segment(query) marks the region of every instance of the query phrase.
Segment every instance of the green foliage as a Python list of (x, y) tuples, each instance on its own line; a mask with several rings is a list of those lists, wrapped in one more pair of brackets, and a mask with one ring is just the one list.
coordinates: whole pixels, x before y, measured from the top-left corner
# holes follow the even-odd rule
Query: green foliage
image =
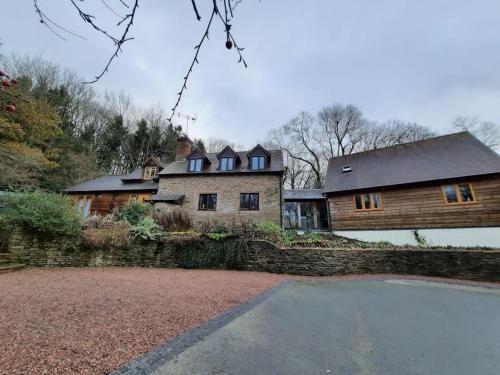
[(256, 229), (256, 233), (258, 236), (262, 236), (268, 240), (288, 246), (292, 244), (294, 240), (295, 236), (295, 231), (291, 230), (284, 230), (277, 224), (273, 222), (265, 220), (261, 220), (257, 222)]
[(236, 269), (240, 270), (246, 268), (248, 257), (248, 248), (245, 240), (212, 241), (208, 239), (201, 238), (195, 241), (191, 240), (180, 240), (176, 242), (177, 263), (180, 267), (192, 269), (201, 268), (215, 268)]
[(304, 234), (302, 237), (303, 240), (310, 243), (317, 242), (322, 240), (322, 238), (320, 234), (315, 232), (308, 231), (304, 233)]
[(113, 215), (100, 216), (96, 215), (93, 215), (86, 218), (84, 222), (84, 228), (82, 232), (82, 236), (86, 244), (93, 247), (109, 249), (122, 247), (128, 243), (130, 229), (130, 225), (126, 220), (116, 221)]
[(413, 233), (414, 237), (416, 241), (419, 246), (425, 246), (427, 245), (427, 241), (425, 237), (418, 232), (418, 230), (414, 230)]
[(115, 214), (116, 218), (119, 220), (124, 220), (128, 221), (132, 226), (137, 224), (149, 214), (150, 207), (144, 203), (133, 200), (126, 204), (121, 207)]
[(81, 227), (81, 217), (75, 209), (70, 198), (59, 194), (36, 191), (19, 191), (0, 196), (0, 204), (7, 205), (0, 212), (6, 222), (12, 225), (19, 225), (27, 227), (37, 231), (49, 234), (64, 235), (74, 235), (78, 233)]
[(280, 237), (283, 231), (281, 227), (277, 224), (273, 222), (266, 220), (259, 220), (257, 223), (256, 227), (257, 231), (262, 233), (266, 235), (270, 235)]
[(207, 237), (207, 238), (218, 241), (230, 238), (232, 238), (236, 237), (236, 234), (230, 233), (224, 233), (210, 232), (203, 235)]
[(155, 221), (152, 217), (146, 216), (139, 220), (136, 224), (132, 226), (131, 231), (131, 235), (134, 237), (139, 237), (146, 240), (156, 240), (160, 238), (164, 235), (164, 231), (162, 229)]
[(198, 237), (202, 236), (202, 233), (196, 231), (190, 230), (186, 230), (188, 231), (177, 231), (169, 232), (168, 235), (173, 236), (183, 236)]

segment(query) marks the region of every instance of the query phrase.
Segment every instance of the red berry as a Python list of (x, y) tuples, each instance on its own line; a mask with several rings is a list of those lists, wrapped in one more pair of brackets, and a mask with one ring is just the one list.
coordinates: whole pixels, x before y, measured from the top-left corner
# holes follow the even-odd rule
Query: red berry
[(7, 80), (3, 80), (2, 83), (2, 84), (4, 87), (8, 87), (11, 86), (11, 81)]
[(231, 49), (233, 46), (233, 44), (231, 40), (227, 40), (225, 44), (225, 45), (227, 49)]
[(12, 80), (11, 78), (11, 83), (15, 85), (19, 82), (17, 80), (13, 78)]
[(16, 108), (13, 104), (7, 104), (5, 107), (6, 111), (9, 112), (14, 112)]

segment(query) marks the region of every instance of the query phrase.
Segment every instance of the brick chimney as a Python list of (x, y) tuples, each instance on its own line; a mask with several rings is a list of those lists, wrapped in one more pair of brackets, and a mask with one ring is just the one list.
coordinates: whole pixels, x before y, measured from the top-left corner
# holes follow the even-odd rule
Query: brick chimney
[(176, 147), (176, 160), (180, 160), (185, 159), (186, 156), (192, 151), (193, 147), (193, 143), (189, 137), (185, 136), (180, 136), (177, 138)]

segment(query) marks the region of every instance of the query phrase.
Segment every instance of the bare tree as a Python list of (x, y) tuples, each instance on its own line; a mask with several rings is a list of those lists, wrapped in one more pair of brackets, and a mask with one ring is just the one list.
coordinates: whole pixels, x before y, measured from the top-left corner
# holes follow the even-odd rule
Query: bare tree
[(318, 120), (320, 131), (318, 134), (323, 153), (326, 158), (349, 154), (356, 150), (364, 135), (367, 122), (364, 118), (361, 111), (353, 105), (344, 105), (337, 103), (332, 106), (323, 108), (318, 115)]
[(240, 143), (233, 142), (229, 141), (226, 139), (222, 138), (210, 137), (205, 143), (205, 145), (206, 151), (211, 153), (216, 152), (220, 152), (224, 148), (229, 145), (233, 150), (238, 151), (240, 151), (244, 150), (245, 146)]
[(475, 117), (461, 116), (456, 118), (453, 122), (453, 127), (455, 130), (468, 131), (488, 146), (496, 151), (500, 151), (500, 124), (494, 122), (484, 121), (480, 120), (480, 118), (476, 116)]
[(375, 149), (405, 143), (416, 141), (436, 136), (436, 133), (424, 126), (422, 126), (416, 123), (410, 123), (395, 119), (392, 119), (380, 124), (375, 122), (368, 123), (359, 146), (359, 151)]
[(286, 124), (270, 133), (270, 138), (284, 150), (290, 157), (303, 163), (308, 166), (313, 176), (312, 181), (312, 187), (317, 188), (321, 188), (323, 183), (323, 171), (325, 163), (321, 153), (321, 148), (316, 135), (317, 130), (315, 118), (307, 112), (303, 111)]
[(318, 121), (306, 112), (302, 112), (285, 125), (270, 132), (268, 137), (285, 152), (285, 161), (286, 169), (285, 184), (292, 188), (321, 188), (323, 181), (325, 168), (330, 158), (346, 155), (356, 152), (410, 142), (431, 137), (436, 134), (428, 128), (414, 123), (409, 123), (399, 120), (390, 120), (381, 124), (371, 122), (364, 118), (361, 111), (353, 105), (334, 104), (321, 110), (318, 114)]

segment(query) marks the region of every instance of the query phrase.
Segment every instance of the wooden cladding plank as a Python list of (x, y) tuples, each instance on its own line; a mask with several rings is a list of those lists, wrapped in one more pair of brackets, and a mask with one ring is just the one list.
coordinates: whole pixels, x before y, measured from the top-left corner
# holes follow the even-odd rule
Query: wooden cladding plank
[(380, 211), (355, 211), (353, 204), (353, 194), (345, 194), (329, 197), (328, 200), (332, 226), (335, 229), (382, 229), (450, 227), (500, 226), (500, 177), (471, 181), (476, 195), (477, 203), (472, 204), (446, 205), (441, 192), (441, 183), (433, 186), (413, 187), (385, 190), (381, 192), (384, 205), (384, 209)]

